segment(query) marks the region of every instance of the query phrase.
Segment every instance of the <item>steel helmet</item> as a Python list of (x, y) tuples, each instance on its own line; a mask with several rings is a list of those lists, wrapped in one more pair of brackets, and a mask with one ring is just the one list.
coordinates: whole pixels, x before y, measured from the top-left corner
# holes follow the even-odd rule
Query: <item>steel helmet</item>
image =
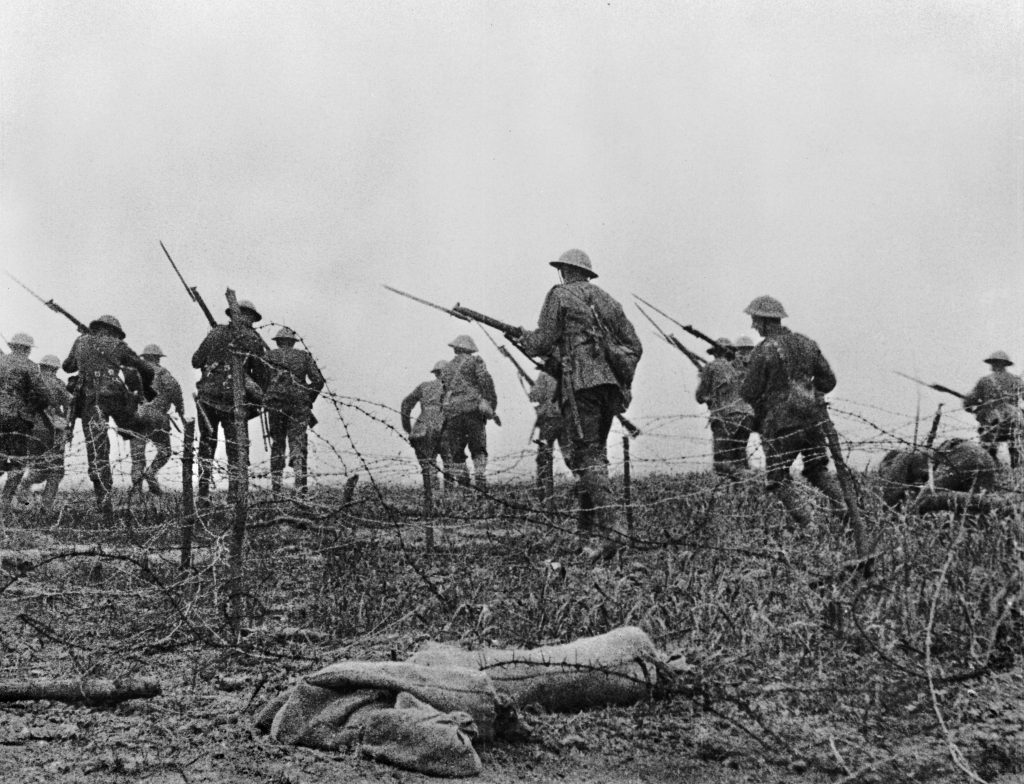
[[(1006, 366), (1014, 364), (1013, 362), (1006, 353), (1000, 350), (994, 352), (983, 361), (990, 364), (1000, 364)], [(13, 346), (13, 339), (11, 343)]]
[(434, 365), (431, 370), (432, 373), (439, 373), (447, 367), (448, 363), (446, 360), (438, 360)]
[(551, 266), (558, 268), (563, 267), (572, 267), (583, 271), (591, 278), (595, 278), (599, 276), (593, 270), (591, 262), (587, 254), (581, 250), (577, 249), (570, 249), (562, 254), (558, 260), (549, 262)]
[(447, 345), (455, 349), (467, 351), (472, 353), (478, 351), (478, 348), (472, 338), (468, 335), (459, 335)]
[[(243, 299), (237, 301), (237, 303), (239, 310), (248, 310), (254, 315), (254, 321), (258, 321), (262, 319), (262, 316), (250, 300)], [(230, 317), (231, 313), (230, 307), (225, 310), (225, 314)]]
[(283, 341), (281, 340), (296, 342), (298, 339), (298, 335), (293, 330), (286, 326), (282, 326), (280, 330), (275, 334), (273, 339), (276, 341)]
[(116, 332), (120, 339), (124, 339), (126, 335), (118, 319), (111, 315), (102, 315), (90, 322), (88, 326), (90, 330), (94, 329), (98, 324), (104, 326)]
[(727, 351), (734, 348), (732, 341), (727, 337), (721, 337), (716, 340), (716, 345), (711, 347), (707, 350), (707, 354), (727, 353)]
[(755, 343), (749, 336), (744, 335), (737, 338), (734, 345), (735, 349), (752, 349), (755, 347)]
[(31, 335), (21, 332), (14, 335), (7, 341), (10, 346), (34, 347), (34, 340)]
[(166, 356), (158, 344), (147, 344), (141, 353), (141, 356), (152, 356), (161, 357)]
[(781, 302), (771, 296), (765, 295), (755, 297), (743, 312), (753, 317), (758, 317), (782, 319), (788, 316)]
[(56, 369), (61, 367), (61, 363), (59, 359), (56, 355), (49, 354), (42, 357), (38, 363), (40, 367), (47, 367)]

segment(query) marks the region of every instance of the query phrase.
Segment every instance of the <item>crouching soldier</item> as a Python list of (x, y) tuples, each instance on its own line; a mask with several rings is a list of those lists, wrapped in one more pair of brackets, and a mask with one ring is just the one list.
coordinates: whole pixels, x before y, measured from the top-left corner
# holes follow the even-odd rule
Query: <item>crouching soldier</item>
[(34, 425), (48, 405), (49, 399), (46, 385), (39, 369), (28, 357), (34, 342), (26, 333), (17, 333), (9, 342), (11, 353), (0, 356), (0, 468), (9, 474), (0, 497), (0, 519), (8, 515), (28, 459), (35, 450), (31, 449), (30, 440)]
[[(414, 450), (422, 472), (424, 483), (428, 483), (436, 490), (439, 486), (437, 456), (442, 455), (442, 466), (448, 466), (442, 448), (442, 434), (443, 424), (442, 403), (444, 395), (444, 389), (441, 379), (442, 372), (448, 363), (441, 359), (432, 367), (433, 380), (420, 383), (401, 403), (400, 412), (403, 430), (409, 435), (410, 444)], [(420, 407), (420, 412), (414, 425), (411, 421), (411, 414), (417, 403)]]
[(129, 432), (133, 427), (139, 399), (126, 385), (121, 373), (128, 367), (138, 371), (145, 400), (153, 399), (157, 394), (152, 386), (154, 375), (152, 367), (124, 343), (125, 333), (115, 316), (103, 315), (89, 323), (89, 332), (77, 338), (63, 364), (64, 372), (79, 374), (73, 408), (75, 417), (82, 420), (86, 444), (89, 476), (93, 484), (98, 509), (109, 519), (113, 512), (111, 497), (112, 481), (108, 424), (111, 418), (121, 432)]
[(271, 475), (272, 491), (281, 490), (286, 446), (288, 453), (288, 463), (293, 468), (295, 490), (305, 492), (307, 488), (308, 428), (315, 424), (312, 413), (313, 404), (326, 382), (310, 353), (296, 348), (297, 334), (288, 327), (282, 327), (274, 337), (277, 348), (269, 351), (266, 357), (271, 377), (264, 399), (264, 405), (268, 413), (271, 444)]
[[(165, 355), (157, 344), (149, 344), (143, 349), (142, 356), (152, 367), (154, 374), (153, 386), (157, 394), (155, 398), (139, 407), (131, 440), (132, 482), (133, 488), (139, 488), (145, 479), (151, 494), (160, 495), (163, 491), (156, 476), (171, 457), (171, 446), (170, 437), (171, 423), (170, 412), (173, 407), (181, 421), (186, 421), (181, 385), (168, 370), (159, 363)], [(151, 440), (158, 450), (152, 462), (146, 467), (146, 445)]]

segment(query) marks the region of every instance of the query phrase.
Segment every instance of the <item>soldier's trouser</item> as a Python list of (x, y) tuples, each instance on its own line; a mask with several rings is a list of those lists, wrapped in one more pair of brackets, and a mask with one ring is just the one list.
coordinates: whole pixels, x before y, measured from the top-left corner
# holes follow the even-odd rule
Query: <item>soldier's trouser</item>
[(1011, 422), (996, 422), (989, 424), (984, 424), (979, 427), (979, 439), (982, 445), (989, 453), (998, 466), (998, 444), (1003, 441), (1007, 442), (1011, 467), (1018, 467), (1020, 463), (1020, 443), (1023, 433)]
[(110, 462), (110, 444), (108, 432), (108, 418), (94, 405), (93, 410), (84, 412), (88, 418), (83, 417), (82, 423), (85, 439), (89, 478), (92, 482), (98, 506), (104, 511), (109, 511), (111, 507), (112, 472)]
[(746, 448), (751, 431), (749, 415), (727, 420), (713, 418), (710, 422), (713, 441), (713, 466), (716, 473), (729, 477), (736, 477), (739, 472), (748, 467)]
[(785, 428), (770, 434), (762, 433), (762, 443), (766, 460), (768, 487), (784, 504), (792, 517), (798, 524), (805, 525), (810, 519), (810, 515), (792, 484), (789, 470), (798, 455), (803, 457), (803, 474), (809, 483), (821, 490), (829, 499), (835, 511), (845, 510), (845, 504), (835, 478), (828, 474), (828, 457), (825, 437), (819, 425), (812, 422), (802, 427)]
[(437, 462), (437, 458), (441, 453), (441, 437), (439, 433), (410, 439), (410, 443), (413, 447), (425, 482), (429, 482), (432, 488), (437, 489), (439, 485), (439, 474)]
[(46, 485), (43, 492), (43, 503), (46, 508), (50, 508), (55, 500), (59, 485), (64, 476), (65, 446), (68, 439), (69, 431), (64, 428), (52, 430), (52, 436), (49, 444), (45, 450), (32, 464), (27, 473), (24, 483), (26, 487), (46, 481)]
[[(157, 428), (147, 433), (134, 435), (130, 441), (130, 449), (132, 464), (132, 484), (138, 483), (145, 479), (155, 484), (158, 472), (170, 459), (172, 453), (170, 438), (170, 432), (161, 428)], [(149, 441), (153, 442), (157, 450), (153, 460), (147, 468), (146, 463), (146, 446)]]
[(304, 489), (307, 484), (307, 474), (308, 428), (310, 409), (306, 408), (283, 409), (278, 408), (269, 410), (269, 434), (271, 441), (271, 473), (272, 489), (277, 490), (281, 487), (283, 470), (285, 466), (285, 452), (287, 447), (288, 463), (294, 470), (296, 489)]
[(213, 470), (213, 459), (216, 451), (218, 435), (218, 426), (223, 428), (226, 450), (230, 471), (238, 464), (238, 445), (233, 411), (229, 408), (225, 409), (212, 405), (200, 399), (197, 404), (200, 436), (198, 454), (198, 472), (197, 497), (207, 497), (209, 494)]
[(453, 480), (463, 486), (469, 486), (469, 474), (466, 462), (466, 451), (467, 445), (474, 462), (476, 484), (481, 489), (486, 486), (487, 446), (486, 431), (486, 419), (476, 411), (462, 414), (457, 414), (446, 418), (443, 432), (444, 448), (449, 460), (449, 482)]
[[(619, 407), (620, 395), (618, 388), (613, 385), (601, 385), (596, 387), (576, 391), (575, 395), (578, 423), (574, 422), (569, 405), (563, 404), (563, 419), (571, 445), (570, 454), (567, 458), (570, 467), (577, 479), (577, 493), (581, 508), (581, 522), (596, 514), (603, 527), (610, 531), (619, 531), (621, 528), (616, 500), (612, 492), (609, 475), (606, 442), (615, 414)], [(581, 527), (587, 527), (583, 521)]]

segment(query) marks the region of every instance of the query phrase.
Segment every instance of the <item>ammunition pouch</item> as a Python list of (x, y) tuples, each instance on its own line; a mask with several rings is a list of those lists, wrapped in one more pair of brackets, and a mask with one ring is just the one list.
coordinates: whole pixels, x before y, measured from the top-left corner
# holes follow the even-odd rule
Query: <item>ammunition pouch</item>
[[(233, 380), (230, 363), (226, 362), (215, 362), (203, 368), (202, 376), (197, 385), (199, 396), (209, 403), (220, 408), (232, 408), (234, 399)], [(264, 395), (262, 390), (256, 382), (246, 375), (244, 379), (246, 418), (251, 419), (258, 416), (263, 403)]]
[(106, 370), (80, 374), (76, 390), (78, 399), (76, 409), (85, 420), (91, 418), (90, 409), (95, 405), (102, 417), (111, 417), (119, 428), (130, 428), (134, 425), (135, 415), (139, 404), (137, 395), (130, 391), (113, 368)]

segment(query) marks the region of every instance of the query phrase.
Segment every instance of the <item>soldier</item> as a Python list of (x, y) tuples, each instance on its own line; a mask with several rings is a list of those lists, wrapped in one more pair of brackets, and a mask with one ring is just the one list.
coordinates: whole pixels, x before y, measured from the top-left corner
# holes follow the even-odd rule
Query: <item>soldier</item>
[(455, 353), (440, 374), (445, 394), (442, 402), (444, 450), (449, 460), (448, 479), (449, 486), (453, 479), (459, 485), (470, 486), (465, 450), (467, 446), (473, 461), (475, 487), (485, 492), (487, 459), (486, 422), (490, 419), (496, 419), (497, 398), (492, 378), (471, 337), (461, 334), (448, 344)]
[[(158, 394), (154, 399), (139, 407), (130, 445), (132, 464), (132, 488), (140, 488), (144, 479), (151, 494), (160, 495), (162, 491), (156, 475), (169, 460), (171, 455), (170, 431), (171, 427), (170, 411), (172, 406), (183, 423), (186, 419), (181, 386), (168, 369), (159, 364), (165, 355), (157, 344), (148, 344), (140, 355), (152, 366), (154, 374), (153, 386)], [(158, 449), (151, 464), (146, 468), (145, 450), (148, 441), (152, 441)]]
[(1007, 367), (1014, 364), (1004, 351), (996, 351), (983, 361), (989, 364), (992, 372), (979, 380), (965, 399), (964, 409), (975, 414), (979, 424), (979, 433), (981, 444), (998, 464), (998, 446), (1000, 442), (1007, 442), (1011, 467), (1017, 467), (1020, 463), (1020, 442), (1024, 426), (1024, 416), (1020, 408), (1024, 387), (1021, 378), (1008, 372)]
[(823, 396), (834, 388), (837, 380), (815, 341), (781, 326), (781, 319), (788, 317), (781, 303), (770, 296), (759, 296), (743, 311), (752, 317), (752, 326), (765, 340), (752, 351), (747, 373), (740, 387), (740, 394), (753, 408), (756, 429), (760, 432), (766, 461), (768, 489), (780, 499), (796, 523), (803, 525), (810, 524), (811, 518), (792, 482), (789, 469), (798, 455), (803, 455), (803, 475), (829, 498), (835, 511), (845, 510), (845, 504), (836, 479), (828, 473), (827, 443), (822, 427), (828, 416)]
[(9, 473), (0, 497), (0, 518), (7, 516), (22, 477), (27, 459), (33, 451), (29, 442), (35, 421), (45, 410), (48, 403), (47, 387), (37, 366), (28, 358), (34, 343), (32, 337), (24, 333), (16, 333), (9, 342), (11, 353), (0, 356), (0, 468)]
[(717, 345), (707, 350), (715, 359), (702, 369), (696, 395), (697, 402), (708, 405), (710, 427), (713, 439), (713, 467), (716, 474), (736, 481), (748, 467), (746, 448), (751, 431), (753, 410), (738, 393), (745, 372), (729, 338), (718, 338)]
[(77, 338), (63, 364), (64, 372), (79, 373), (72, 414), (83, 422), (90, 478), (93, 483), (98, 508), (109, 520), (113, 512), (111, 499), (112, 477), (109, 455), (108, 420), (112, 418), (121, 431), (131, 431), (139, 401), (136, 395), (129, 390), (121, 376), (124, 369), (133, 368), (138, 371), (144, 396), (148, 400), (157, 396), (152, 387), (153, 373), (151, 366), (130, 349), (124, 341), (125, 333), (115, 316), (103, 315), (88, 324), (89, 332)]
[(312, 418), (312, 406), (326, 382), (310, 353), (296, 348), (297, 334), (288, 327), (282, 327), (274, 337), (277, 348), (269, 351), (266, 358), (272, 376), (263, 401), (269, 415), (269, 433), (271, 440), (271, 476), (272, 490), (279, 491), (282, 485), (282, 475), (285, 463), (285, 451), (287, 445), (289, 462), (294, 471), (294, 487), (301, 493), (307, 492), (307, 429), (316, 423)]
[[(18, 490), (18, 499), (25, 503), (29, 502), (28, 492), (33, 485), (46, 482), (43, 492), (43, 508), (49, 511), (53, 508), (60, 483), (64, 475), (65, 448), (69, 434), (68, 428), (72, 399), (64, 382), (57, 378), (56, 373), (61, 363), (56, 355), (46, 355), (39, 361), (39, 367), (48, 395), (48, 407), (36, 417), (30, 438), (37, 446), (31, 452), (38, 455), (29, 468)], [(13, 473), (9, 479), (14, 480)]]
[(735, 354), (734, 365), (744, 373), (749, 363), (751, 354), (755, 347), (754, 341), (749, 337), (745, 335), (737, 338), (734, 344)]
[(878, 473), (881, 480), (883, 500), (888, 506), (896, 506), (908, 499), (920, 498), (920, 489), (928, 485), (933, 493), (953, 492), (947, 498), (958, 499), (957, 493), (970, 493), (989, 492), (995, 489), (996, 464), (986, 449), (971, 441), (957, 438), (945, 441), (931, 452), (920, 450), (890, 450), (879, 464)]
[[(217, 325), (211, 329), (193, 355), (192, 366), (202, 371), (202, 376), (197, 385), (197, 413), (200, 436), (197, 498), (206, 499), (209, 495), (219, 427), (223, 428), (226, 451), (230, 467), (238, 464), (237, 442), (233, 406), (232, 355), (235, 351), (242, 355), (245, 374), (246, 412), (247, 419), (258, 417), (264, 389), (269, 379), (269, 369), (264, 361), (268, 348), (252, 325), (263, 318), (250, 300), (238, 300), (239, 326)], [(230, 308), (226, 312), (230, 317)]]
[(570, 447), (567, 441), (558, 396), (558, 381), (546, 371), (541, 371), (529, 393), (529, 400), (535, 405), (536, 415), (535, 427), (538, 431), (537, 446), (537, 477), (536, 481), (538, 500), (542, 503), (549, 502), (553, 499), (554, 487), (553, 467), (554, 463), (554, 446), (557, 441), (567, 466), (572, 462), (568, 455)]
[[(549, 264), (558, 270), (562, 282), (550, 290), (543, 305), (536, 330), (527, 332), (519, 328), (508, 333), (509, 339), (521, 340), (521, 346), (529, 355), (546, 358), (551, 368), (558, 367), (561, 411), (570, 444), (570, 467), (577, 479), (576, 491), (579, 502), (578, 531), (583, 534), (591, 533), (596, 522), (608, 534), (615, 536), (623, 532), (609, 477), (606, 442), (613, 418), (627, 409), (630, 399), (633, 374), (642, 353), (642, 346), (633, 326), (615, 299), (591, 282), (597, 276), (587, 255), (581, 250), (571, 249)], [(602, 548), (587, 550), (590, 557), (611, 556), (617, 550), (611, 537)]]
[[(432, 488), (439, 488), (437, 464), (437, 456), (442, 455), (442, 466), (447, 467), (448, 461), (442, 451), (442, 435), (444, 421), (442, 411), (444, 391), (441, 375), (448, 363), (441, 359), (432, 367), (433, 380), (420, 383), (401, 403), (400, 411), (403, 430), (409, 435), (410, 445), (414, 448), (425, 482), (429, 482)], [(420, 407), (420, 412), (414, 426), (411, 422), (411, 414), (417, 403)]]

